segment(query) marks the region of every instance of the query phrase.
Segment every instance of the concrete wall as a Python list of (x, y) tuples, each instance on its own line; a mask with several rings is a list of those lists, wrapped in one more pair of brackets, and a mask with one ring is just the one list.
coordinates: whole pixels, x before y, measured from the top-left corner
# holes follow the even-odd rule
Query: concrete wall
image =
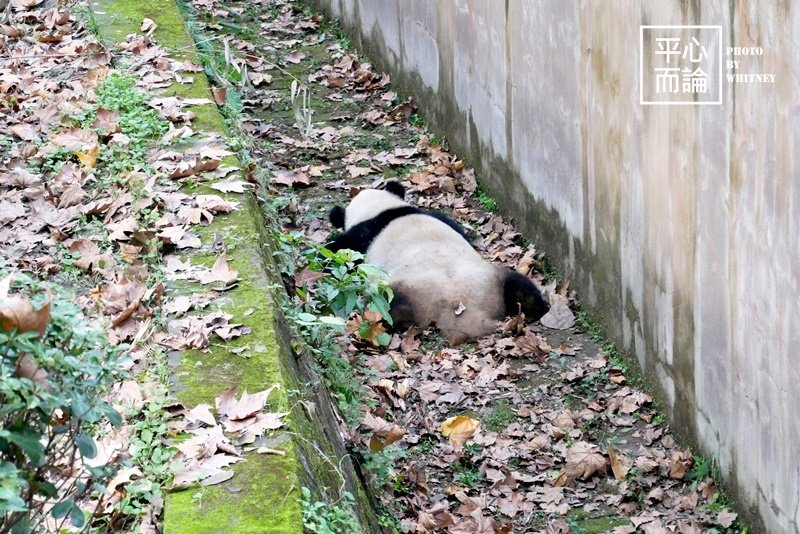
[[(778, 0), (595, 1), (523, 0), (315, 0), (347, 27), (378, 64), (392, 72), (394, 81), (415, 91), (425, 114), (480, 171), (486, 188), (577, 285), (581, 296), (608, 324), (608, 332), (660, 386), (675, 426), (716, 459), (741, 501), (770, 532), (800, 532), (800, 366), (794, 363), (800, 342), (800, 46), (793, 36), (800, 27), (800, 3)], [(764, 55), (746, 60), (738, 72), (777, 73), (775, 84), (725, 84), (721, 106), (643, 106), (639, 104), (639, 26), (650, 24), (722, 24), (723, 46), (762, 46)]]

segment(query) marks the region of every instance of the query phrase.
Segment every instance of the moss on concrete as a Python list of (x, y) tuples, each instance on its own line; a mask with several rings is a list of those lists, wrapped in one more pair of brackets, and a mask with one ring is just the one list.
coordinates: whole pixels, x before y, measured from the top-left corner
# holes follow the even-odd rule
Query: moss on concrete
[[(92, 3), (95, 17), (101, 30), (102, 36), (110, 42), (123, 42), (128, 34), (141, 33), (140, 28), (143, 18), (149, 18), (155, 21), (158, 25), (153, 35), (157, 42), (169, 51), (171, 57), (200, 65), (194, 43), (186, 28), (183, 18), (174, 0), (98, 0)], [(166, 96), (173, 95), (190, 98), (212, 98), (208, 80), (202, 72), (192, 74), (193, 83), (184, 84), (174, 83), (162, 92)], [(201, 131), (224, 132), (224, 121), (215, 104), (192, 106), (191, 110), (196, 116), (193, 122), (193, 129)]]
[[(269, 409), (288, 412), (286, 430), (270, 435), (270, 447), (284, 450), (287, 456), (246, 454), (246, 460), (232, 467), (236, 475), (222, 484), (168, 494), (165, 504), (164, 533), (291, 533), (303, 531), (299, 499), (301, 486), (309, 486), (315, 497), (328, 502), (338, 501), (342, 488), (357, 496), (358, 515), (366, 531), (379, 531), (369, 498), (358, 481), (338, 431), (338, 425), (327, 390), (313, 370), (313, 361), (308, 353), (293, 353), (287, 328), (276, 303), (285, 298), (271, 254), (263, 213), (252, 195), (222, 194), (202, 183), (184, 186), (185, 193), (214, 194), (243, 204), (241, 210), (214, 219), (211, 225), (193, 228), (203, 244), (202, 250), (183, 253), (196, 265), (211, 266), (218, 255), (209, 251), (216, 234), (222, 235), (230, 263), (239, 273), (238, 285), (216, 300), (211, 306), (232, 315), (231, 321), (251, 327), (251, 333), (227, 342), (213, 337), (208, 351), (184, 351), (172, 357), (175, 395), (187, 406), (213, 402), (215, 397), (231, 387), (254, 392), (278, 383), (283, 387), (270, 395)], [(172, 0), (101, 0), (93, 6), (104, 37), (118, 41), (138, 31), (143, 18), (152, 18), (159, 25), (154, 37), (176, 58), (201, 64), (179, 8)], [(199, 132), (225, 134), (225, 121), (216, 105), (195, 106), (193, 128)], [(211, 98), (207, 76), (195, 72), (192, 84), (175, 84), (163, 93), (194, 98)], [(176, 294), (206, 293), (210, 287), (183, 281), (169, 284)], [(225, 158), (224, 164), (239, 166), (237, 158)]]
[(576, 531), (588, 534), (602, 534), (611, 531), (616, 527), (630, 524), (630, 519), (616, 514), (610, 507), (604, 506), (601, 509), (590, 512), (586, 512), (581, 508), (573, 508), (567, 513), (567, 517), (570, 522), (575, 523)]
[(303, 531), (302, 522), (298, 522), (299, 507), (296, 494), (300, 485), (296, 471), (297, 460), (292, 444), (287, 440), (284, 446), (272, 446), (287, 452), (286, 456), (248, 455), (246, 461), (233, 466), (235, 475), (228, 483), (169, 494), (167, 500), (167, 513), (164, 532), (172, 534), (215, 534), (222, 532), (241, 534), (262, 534), (266, 533), (285, 534), (299, 533)]

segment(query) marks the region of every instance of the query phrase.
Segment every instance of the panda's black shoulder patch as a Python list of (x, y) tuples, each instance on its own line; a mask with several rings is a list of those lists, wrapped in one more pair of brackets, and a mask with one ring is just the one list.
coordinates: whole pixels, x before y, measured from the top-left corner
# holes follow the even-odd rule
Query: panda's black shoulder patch
[(404, 206), (387, 210), (372, 218), (358, 224), (340, 234), (328, 244), (327, 248), (334, 252), (343, 249), (349, 249), (365, 253), (376, 237), (393, 221), (404, 216), (418, 214), (430, 216), (446, 224), (460, 234), (467, 242), (472, 243), (463, 227), (451, 218), (441, 213), (425, 210), (411, 206)]
[(340, 234), (332, 241), (327, 246), (328, 249), (335, 252), (341, 249), (350, 249), (358, 252), (365, 253), (373, 241), (392, 221), (405, 216), (420, 213), (419, 209), (412, 206), (404, 206), (387, 210), (372, 218), (357, 224), (348, 230)]

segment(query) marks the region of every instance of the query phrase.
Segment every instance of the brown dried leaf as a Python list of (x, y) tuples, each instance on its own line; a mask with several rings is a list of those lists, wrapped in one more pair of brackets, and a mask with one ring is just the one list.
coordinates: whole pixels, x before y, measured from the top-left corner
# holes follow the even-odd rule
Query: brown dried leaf
[(474, 435), (481, 425), (479, 421), (468, 416), (460, 415), (448, 419), (441, 424), (441, 432), (444, 437), (448, 437), (451, 446), (455, 451), (460, 450), (464, 443)]
[(44, 335), (49, 319), (51, 300), (49, 292), (47, 302), (38, 309), (34, 309), (30, 299), (21, 295), (8, 295), (14, 274), (10, 274), (0, 282), (0, 328), (7, 332), (16, 331), (20, 333), (36, 331), (40, 336)]
[(731, 512), (726, 508), (719, 512), (716, 519), (717, 524), (725, 528), (730, 528), (735, 520), (736, 520), (739, 514)]
[(226, 285), (229, 285), (238, 279), (238, 271), (231, 268), (228, 264), (226, 254), (224, 253), (218, 257), (211, 269), (199, 275), (198, 280), (203, 284), (208, 284), (216, 282), (222, 282)]
[(567, 450), (565, 457), (566, 461), (565, 472), (572, 480), (578, 478), (587, 479), (597, 472), (603, 472), (607, 467), (607, 462), (597, 446), (586, 442), (581, 441), (576, 443)]
[(570, 328), (575, 324), (575, 316), (569, 307), (568, 300), (564, 297), (560, 295), (551, 295), (550, 302), (551, 306), (549, 312), (539, 320), (542, 325), (552, 329), (563, 330)]
[(630, 460), (623, 455), (616, 452), (613, 448), (609, 448), (608, 453), (611, 467), (615, 477), (618, 480), (624, 480), (629, 470)]

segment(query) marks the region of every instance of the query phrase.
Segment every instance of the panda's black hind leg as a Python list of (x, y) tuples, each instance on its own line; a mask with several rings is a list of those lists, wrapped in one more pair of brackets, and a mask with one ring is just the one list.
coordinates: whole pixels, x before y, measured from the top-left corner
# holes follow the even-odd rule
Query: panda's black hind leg
[(549, 305), (533, 282), (526, 277), (511, 269), (506, 269), (504, 274), (503, 285), (503, 292), (506, 316), (516, 315), (521, 307), (522, 311), (528, 319), (535, 321), (539, 319), (549, 311)]
[(390, 304), (390, 313), (393, 323), (393, 330), (398, 331), (405, 330), (411, 326), (416, 324), (413, 304), (406, 294), (401, 290), (393, 288), (393, 298)]

